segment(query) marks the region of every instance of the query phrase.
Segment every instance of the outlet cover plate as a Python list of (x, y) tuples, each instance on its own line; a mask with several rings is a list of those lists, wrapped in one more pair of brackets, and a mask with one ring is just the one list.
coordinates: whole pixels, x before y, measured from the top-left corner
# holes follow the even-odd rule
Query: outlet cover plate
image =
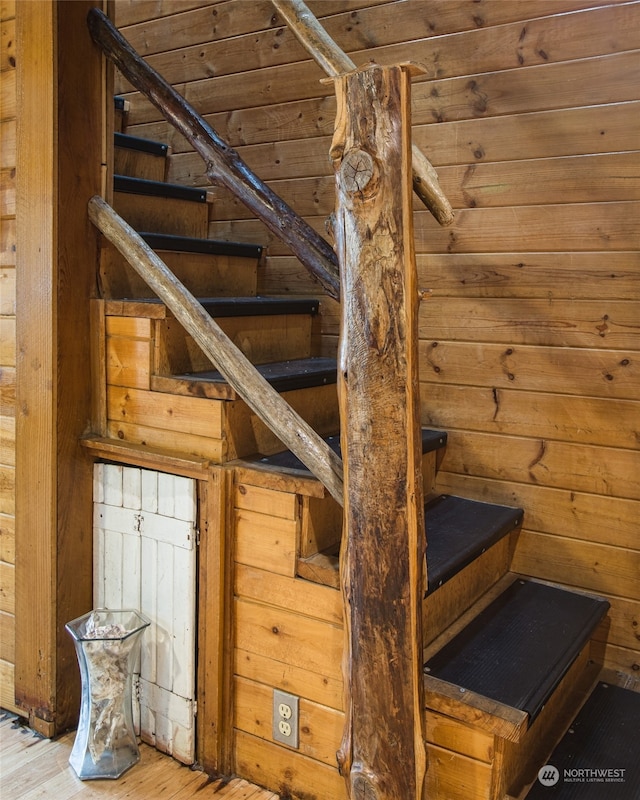
[(273, 740), (287, 745), (295, 749), (299, 749), (299, 697), (274, 688), (273, 699), (273, 721), (272, 732)]

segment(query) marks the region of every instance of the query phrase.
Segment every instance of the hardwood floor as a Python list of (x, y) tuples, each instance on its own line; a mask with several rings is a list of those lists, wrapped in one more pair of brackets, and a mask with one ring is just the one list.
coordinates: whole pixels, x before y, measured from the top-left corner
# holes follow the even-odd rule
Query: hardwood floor
[(200, 800), (278, 800), (278, 795), (239, 779), (212, 779), (204, 773), (189, 768), (145, 745), (141, 745), (141, 760), (118, 780), (80, 781), (67, 763), (75, 737), (75, 731), (54, 740), (44, 739), (25, 726), (20, 718), (5, 712), (0, 712), (0, 797), (4, 800), (91, 800), (185, 800), (196, 797)]

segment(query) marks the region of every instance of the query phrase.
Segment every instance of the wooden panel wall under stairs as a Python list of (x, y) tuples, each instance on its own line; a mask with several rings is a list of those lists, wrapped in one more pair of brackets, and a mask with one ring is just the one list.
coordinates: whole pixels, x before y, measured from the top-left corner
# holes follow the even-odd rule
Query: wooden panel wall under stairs
[[(569, 0), (517, 3), (488, 0), (479, 8), (452, 1), (345, 2), (310, 4), (332, 36), (357, 64), (411, 59), (428, 65), (428, 74), (413, 85), (413, 138), (435, 165), (457, 213), (453, 227), (441, 230), (422, 208), (415, 211), (416, 248), (421, 287), (433, 290), (421, 313), (422, 423), (449, 430), (451, 439), (439, 478), (441, 491), (526, 507), (527, 520), (516, 550), (515, 565), (520, 571), (606, 595), (612, 603), (610, 631), (599, 646), (608, 666), (634, 676), (640, 665), (638, 567), (640, 377), (638, 373), (638, 207), (638, 65), (640, 2)], [(230, 2), (211, 25), (213, 5), (152, 19), (116, 2), (116, 20), (131, 41), (276, 190), (320, 231), (333, 208), (333, 180), (327, 158), (336, 112), (331, 88), (320, 83), (322, 74), (263, 2), (238, 15)], [(265, 243), (268, 252), (259, 292), (309, 293), (313, 287), (290, 255), (224, 191), (214, 188), (217, 201), (211, 236)], [(170, 179), (193, 185), (205, 185), (204, 164), (144, 100), (122, 81), (119, 87), (131, 105), (127, 131), (171, 143)], [(336, 305), (324, 302), (318, 352), (334, 354), (338, 335)]]

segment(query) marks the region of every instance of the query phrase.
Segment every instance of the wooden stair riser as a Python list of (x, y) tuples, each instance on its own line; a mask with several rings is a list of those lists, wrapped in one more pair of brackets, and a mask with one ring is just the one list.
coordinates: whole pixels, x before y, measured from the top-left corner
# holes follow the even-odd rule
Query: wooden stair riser
[(104, 320), (106, 385), (150, 390), (153, 369), (154, 341), (152, 320), (133, 317), (124, 317), (105, 315)]
[[(330, 497), (317, 498), (312, 496), (304, 499), (299, 554), (301, 558), (307, 558), (318, 553), (328, 554), (337, 556), (341, 544), (343, 519), (341, 507)], [(433, 494), (436, 478), (438, 459), (437, 452), (427, 452), (422, 455), (422, 470), (424, 495), (427, 499)]]
[(169, 234), (200, 238), (208, 238), (209, 203), (196, 203), (181, 199), (140, 195), (124, 192), (114, 192), (113, 206), (117, 213), (135, 230)]
[[(274, 315), (269, 316), (229, 317), (216, 319), (218, 324), (231, 340), (247, 357), (254, 365), (307, 357), (311, 355), (311, 317), (303, 315)], [(154, 376), (173, 376), (212, 369), (211, 363), (176, 319), (155, 320)], [(192, 389), (176, 385), (174, 390), (178, 393), (190, 393)]]
[(425, 784), (425, 797), (444, 798), (448, 800), (491, 800), (490, 790), (493, 769), (491, 764), (442, 748), (427, 741), (427, 755), (428, 763)]
[[(107, 384), (148, 389), (188, 396), (220, 397), (221, 393), (213, 385), (210, 392), (196, 382), (186, 382), (174, 376), (213, 368), (212, 364), (178, 322), (172, 318), (160, 319), (107, 315), (105, 320), (107, 375)], [(307, 314), (279, 315), (217, 318), (217, 322), (237, 347), (255, 364), (259, 364), (307, 357), (311, 355), (311, 319)]]
[[(228, 402), (227, 411), (227, 452), (229, 460), (241, 458), (257, 453), (268, 455), (282, 450), (284, 446), (276, 436), (242, 400)], [(301, 389), (281, 393), (283, 397), (300, 416), (321, 436), (332, 434), (339, 427), (339, 413), (336, 393), (334, 384)]]
[(486, 592), (506, 575), (510, 568), (513, 551), (519, 529), (504, 537), (443, 585), (426, 596), (423, 605), (423, 615), (424, 647), (428, 646), (476, 603)]
[[(227, 401), (175, 395), (141, 389), (109, 385), (107, 389), (107, 431), (109, 436), (120, 440), (209, 459), (216, 463), (223, 463), (260, 452), (266, 454), (281, 451), (284, 447), (277, 438), (242, 400)], [(300, 415), (321, 434), (333, 433), (338, 424), (337, 400), (334, 385), (284, 392), (283, 396)]]
[(114, 173), (117, 174), (149, 180), (160, 181), (166, 181), (167, 162), (165, 157), (157, 156), (152, 154), (116, 146), (114, 150)]
[[(215, 255), (182, 252), (158, 251), (160, 257), (194, 296), (255, 296), (257, 284), (257, 259), (239, 256)], [(103, 296), (107, 298), (142, 298), (155, 297), (154, 293), (111, 244), (106, 244), (101, 261), (100, 279)]]
[[(338, 559), (343, 527), (343, 513), (341, 507), (328, 495), (319, 482), (308, 473), (300, 469), (277, 468), (272, 462), (249, 462), (244, 466), (236, 466), (236, 473), (242, 487), (243, 507), (255, 497), (270, 497), (264, 513), (269, 513), (268, 509), (277, 505), (282, 497), (299, 496), (299, 511), (298, 540), (295, 550), (297, 563), (294, 568), (293, 563), (281, 567), (311, 582), (334, 588), (339, 587), (339, 563)], [(429, 498), (435, 485), (437, 468), (440, 462), (438, 451), (428, 450), (422, 456), (422, 468), (425, 496)], [(507, 567), (504, 558), (497, 558), (494, 549), (492, 558)], [(477, 593), (476, 580), (469, 583)]]
[(496, 741), (496, 783), (493, 796), (498, 800), (502, 800), (506, 793), (518, 795), (526, 785), (531, 784), (535, 780), (539, 767), (545, 764), (554, 747), (567, 729), (595, 684), (603, 663), (596, 658), (593, 646), (590, 641), (583, 649), (544, 708), (526, 733), (521, 742), (516, 743), (505, 740)]

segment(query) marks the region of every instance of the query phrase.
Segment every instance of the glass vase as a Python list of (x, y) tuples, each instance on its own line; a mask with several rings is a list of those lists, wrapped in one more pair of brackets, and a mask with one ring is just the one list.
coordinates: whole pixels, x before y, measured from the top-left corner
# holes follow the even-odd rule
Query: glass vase
[(106, 778), (115, 780), (139, 760), (140, 755), (133, 723), (132, 701), (133, 673), (139, 655), (141, 636), (150, 621), (136, 610), (123, 610), (97, 609), (66, 624), (66, 628), (73, 638), (81, 674), (81, 705), (78, 728), (69, 761), (77, 776), (83, 780)]

